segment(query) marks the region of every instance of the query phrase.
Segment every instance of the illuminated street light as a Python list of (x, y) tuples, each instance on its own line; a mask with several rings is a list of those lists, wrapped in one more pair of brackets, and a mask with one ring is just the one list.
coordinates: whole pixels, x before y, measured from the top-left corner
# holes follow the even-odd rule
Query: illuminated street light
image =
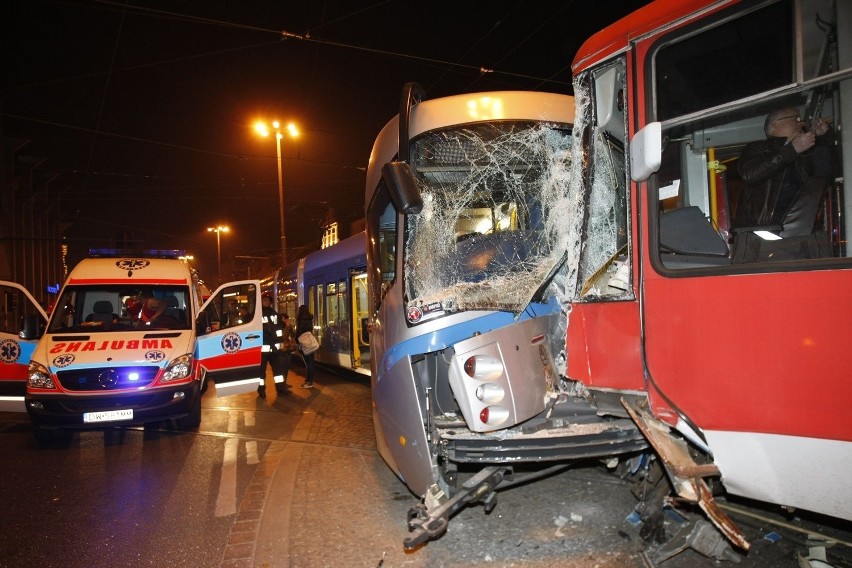
[[(287, 264), (287, 253), (285, 223), (285, 216), (282, 167), (281, 142), (283, 136), (281, 125), (278, 121), (273, 121), (271, 125), (272, 129), (275, 132), (276, 140), (278, 176), (279, 207), (282, 266)], [(270, 134), (270, 128), (264, 123), (259, 121), (255, 125), (255, 129), (260, 135), (265, 137)], [(292, 138), (298, 137), (299, 133), (296, 127), (292, 122), (286, 125), (286, 130)]]
[(219, 284), (222, 285), (221, 257), (220, 234), (229, 232), (229, 227), (220, 225), (216, 227), (208, 227), (207, 230), (209, 232), (215, 232), (217, 241), (217, 262), (218, 276)]

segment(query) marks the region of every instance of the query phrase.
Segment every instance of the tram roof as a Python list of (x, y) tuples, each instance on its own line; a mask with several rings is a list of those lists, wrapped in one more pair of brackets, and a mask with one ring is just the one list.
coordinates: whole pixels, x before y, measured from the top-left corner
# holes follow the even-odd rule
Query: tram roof
[[(311, 253), (305, 257), (305, 263), (304, 268), (306, 272), (310, 271), (317, 268), (332, 265), (344, 261), (350, 261), (355, 260), (366, 255), (366, 240), (365, 233), (363, 231), (342, 240), (329, 247)], [(354, 267), (359, 263), (355, 262), (351, 266)]]
[(621, 19), (593, 35), (584, 42), (576, 54), (572, 64), (572, 72), (576, 74), (591, 65), (606, 59), (627, 49), (629, 42), (657, 30), (676, 23), (695, 13), (706, 10), (714, 10), (734, 3), (738, 0), (656, 0)]
[[(497, 120), (535, 120), (571, 124), (574, 120), (574, 98), (568, 95), (529, 91), (496, 91), (464, 94), (422, 101), (411, 109), (409, 128), (409, 139), (425, 132), (445, 127)], [(368, 169), (366, 199), (369, 200), (381, 176), (381, 166), (395, 158), (399, 150), (398, 114), (388, 122), (378, 135), (371, 152)]]

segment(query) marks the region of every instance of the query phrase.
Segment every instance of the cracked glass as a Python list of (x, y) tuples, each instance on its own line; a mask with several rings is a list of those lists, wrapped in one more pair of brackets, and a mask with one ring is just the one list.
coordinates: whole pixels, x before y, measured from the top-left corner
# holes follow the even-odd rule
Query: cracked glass
[(536, 122), (502, 121), (469, 125), (431, 132), (413, 142), (411, 162), (424, 203), (421, 214), (409, 216), (407, 222), (404, 275), (409, 306), (440, 304), (442, 310), (450, 312), (477, 309), (490, 309), (520, 312), (538, 295), (543, 301), (550, 284), (565, 278), (567, 240), (578, 233), (576, 215), (582, 212), (582, 200), (578, 194), (576, 144), (570, 125)]

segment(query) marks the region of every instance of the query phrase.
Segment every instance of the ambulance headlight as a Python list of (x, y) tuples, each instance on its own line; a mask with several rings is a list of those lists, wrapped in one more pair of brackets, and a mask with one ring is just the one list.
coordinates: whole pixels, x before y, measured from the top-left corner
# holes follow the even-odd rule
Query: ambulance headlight
[(164, 382), (184, 379), (190, 376), (192, 372), (193, 362), (193, 358), (191, 354), (185, 354), (171, 361), (165, 369), (161, 379)]
[(28, 375), (27, 386), (31, 388), (46, 389), (54, 389), (56, 388), (52, 380), (51, 374), (45, 366), (36, 362), (30, 362), (28, 370)]

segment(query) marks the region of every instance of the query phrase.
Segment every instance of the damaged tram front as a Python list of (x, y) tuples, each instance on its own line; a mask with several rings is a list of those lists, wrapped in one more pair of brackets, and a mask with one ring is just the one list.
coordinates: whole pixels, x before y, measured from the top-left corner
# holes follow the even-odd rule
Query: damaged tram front
[[(468, 503), (483, 502), (488, 510), (495, 504), (495, 488), (550, 472), (581, 459), (607, 457), (641, 451), (647, 444), (633, 423), (625, 417), (603, 417), (565, 381), (566, 283), (573, 280), (565, 253), (578, 238), (564, 218), (579, 209), (582, 164), (575, 149), (581, 147), (574, 132), (574, 97), (533, 92), (499, 92), (462, 95), (425, 101), (417, 84), (408, 84), (403, 92), (400, 114), (386, 125), (375, 142), (369, 165), (366, 192), (373, 392), (375, 429), (380, 453), (405, 484), (424, 501), (410, 512), (408, 548), (444, 533), (450, 515)], [(458, 481), (461, 472), (470, 478)]]

